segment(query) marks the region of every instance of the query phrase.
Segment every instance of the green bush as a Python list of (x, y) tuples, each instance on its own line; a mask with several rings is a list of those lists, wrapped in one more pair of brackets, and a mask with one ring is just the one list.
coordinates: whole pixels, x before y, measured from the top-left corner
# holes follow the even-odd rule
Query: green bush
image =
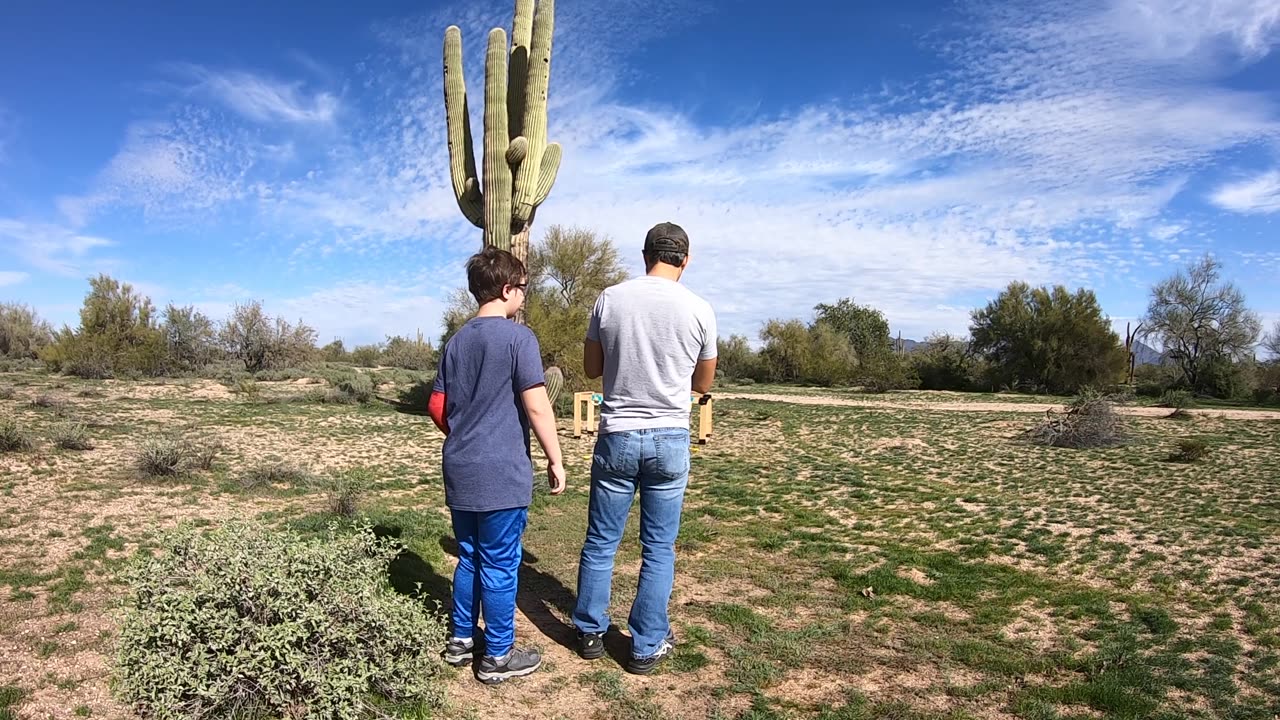
[(377, 538), (367, 527), (357, 534), (314, 539), (232, 523), (203, 535), (186, 525), (166, 537), (161, 555), (137, 555), (124, 574), (128, 589), (115, 659), (118, 696), (140, 715), (153, 718), (230, 717), (348, 718), (374, 715), (371, 699), (438, 708), (443, 700), (442, 666), (437, 654), (445, 639), (445, 625), (416, 601), (392, 591), (387, 584), (387, 566), (402, 550), (393, 540)]
[(268, 485), (298, 485), (308, 482), (311, 478), (311, 474), (306, 470), (296, 465), (281, 460), (270, 460), (255, 465), (248, 469), (240, 478), (240, 484), (243, 489), (249, 490)]
[(221, 443), (198, 441), (176, 436), (160, 436), (144, 439), (138, 446), (135, 452), (134, 464), (137, 470), (146, 477), (171, 477), (185, 474), (194, 470), (210, 470), (215, 457), (222, 448)]
[(1181, 462), (1195, 462), (1200, 460), (1207, 456), (1209, 452), (1208, 444), (1204, 440), (1197, 438), (1185, 438), (1178, 441), (1177, 446), (1177, 450), (1171, 454), (1170, 459)]
[(13, 417), (0, 417), (0, 452), (15, 452), (29, 450), (34, 446), (29, 436)]
[(363, 367), (376, 367), (379, 365), (383, 347), (379, 344), (357, 346), (350, 354), (350, 359), (352, 364)]
[(372, 475), (366, 470), (357, 468), (333, 473), (316, 478), (313, 484), (326, 493), (328, 510), (335, 514), (349, 518), (357, 515), (360, 503), (372, 486)]
[(5, 400), (12, 399), (15, 395), (15, 391), (13, 387), (7, 386), (0, 386), (0, 400)]
[(336, 381), (334, 389), (339, 393), (354, 402), (362, 404), (368, 404), (374, 400), (374, 387), (371, 379), (366, 375), (358, 373), (344, 376)]
[(434, 370), (436, 362), (435, 353), (430, 344), (419, 335), (416, 340), (398, 336), (388, 336), (381, 358), (382, 364), (393, 367), (421, 371)]
[(66, 421), (54, 425), (50, 432), (50, 438), (56, 447), (71, 450), (88, 450), (93, 448), (93, 444), (89, 436), (86, 425), (82, 422)]

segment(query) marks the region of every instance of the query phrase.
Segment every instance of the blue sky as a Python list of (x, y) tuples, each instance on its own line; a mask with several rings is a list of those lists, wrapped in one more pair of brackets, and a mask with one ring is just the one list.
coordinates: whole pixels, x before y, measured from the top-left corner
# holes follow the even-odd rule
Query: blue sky
[[(723, 333), (755, 334), (768, 317), (810, 317), (813, 305), (847, 296), (883, 309), (895, 331), (916, 339), (936, 330), (965, 331), (969, 312), (1012, 280), (1093, 287), (1119, 327), (1144, 311), (1149, 284), (1205, 252), (1215, 254), (1268, 322), (1280, 318), (1280, 6), (1272, 0), (1103, 0), (1088, 3), (842, 2), (777, 3), (760, 0), (559, 0), (552, 68), (549, 135), (566, 149), (560, 178), (537, 218), (535, 235), (552, 223), (591, 227), (613, 238), (636, 273), (643, 233), (658, 220), (680, 222), (691, 234), (694, 258), (685, 282), (717, 307)], [(481, 241), (451, 199), (439, 67), (444, 27), (461, 25), (474, 124), (479, 135), (483, 41), (489, 27), (510, 26), (511, 2), (458, 2), (160, 3), (24, 3), (8, 9), (0, 35), (0, 219), (0, 300), (27, 302), (56, 323), (73, 322), (90, 275), (103, 271), (138, 286), (158, 304), (194, 304), (219, 319), (238, 301), (261, 299), (270, 313), (305, 319), (325, 341), (369, 342), (393, 333), (437, 335), (445, 297), (464, 281), (462, 263)]]

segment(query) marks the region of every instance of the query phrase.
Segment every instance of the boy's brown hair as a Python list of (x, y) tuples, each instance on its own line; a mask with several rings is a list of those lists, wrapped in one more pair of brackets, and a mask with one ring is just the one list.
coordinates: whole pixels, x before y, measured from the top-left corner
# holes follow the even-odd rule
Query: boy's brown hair
[(527, 276), (525, 265), (510, 253), (492, 246), (486, 246), (482, 251), (472, 256), (466, 264), (469, 290), (480, 305), (501, 298), (505, 286), (523, 286)]

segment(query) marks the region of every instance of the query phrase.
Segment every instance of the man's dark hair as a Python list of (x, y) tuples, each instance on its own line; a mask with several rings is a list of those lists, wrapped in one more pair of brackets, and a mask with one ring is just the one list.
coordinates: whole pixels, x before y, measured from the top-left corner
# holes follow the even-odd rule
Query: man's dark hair
[(525, 282), (527, 275), (524, 264), (508, 252), (491, 246), (486, 246), (482, 251), (470, 257), (466, 265), (469, 290), (480, 305), (502, 297), (504, 287), (519, 285)]
[(647, 266), (651, 266), (659, 262), (678, 267), (682, 264), (687, 256), (689, 248), (689, 240), (685, 231), (678, 225), (668, 222), (663, 222), (654, 226), (646, 235), (643, 251)]

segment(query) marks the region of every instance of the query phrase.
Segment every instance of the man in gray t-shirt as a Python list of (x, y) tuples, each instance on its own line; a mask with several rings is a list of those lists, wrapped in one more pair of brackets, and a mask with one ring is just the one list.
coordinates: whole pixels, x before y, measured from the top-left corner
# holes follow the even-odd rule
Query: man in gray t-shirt
[(573, 614), (583, 658), (592, 659), (603, 656), (614, 558), (635, 495), (640, 495), (642, 562), (636, 597), (627, 622), (633, 639), (629, 672), (647, 674), (672, 652), (674, 642), (667, 610), (674, 579), (674, 551), (690, 464), (690, 392), (708, 393), (714, 376), (717, 352), (716, 320), (711, 305), (678, 283), (689, 261), (689, 240), (683, 229), (673, 223), (658, 223), (646, 236), (643, 252), (647, 274), (606, 289), (597, 300), (591, 316), (584, 349), (584, 368), (588, 378), (605, 377), (600, 426), (593, 457), (588, 527), (580, 560), (577, 604)]

